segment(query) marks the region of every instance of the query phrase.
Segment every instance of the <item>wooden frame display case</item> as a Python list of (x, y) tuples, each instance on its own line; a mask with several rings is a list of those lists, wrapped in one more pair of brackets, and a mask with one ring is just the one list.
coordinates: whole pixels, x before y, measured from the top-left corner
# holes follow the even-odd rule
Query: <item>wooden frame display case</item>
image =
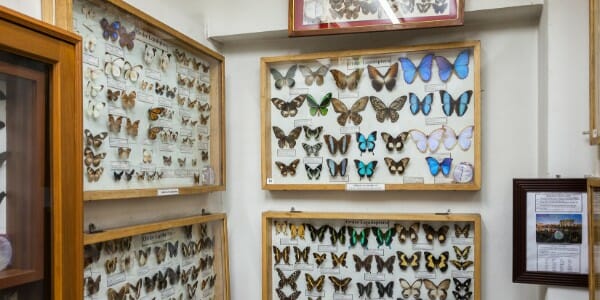
[(481, 220), (478, 214), (397, 214), (280, 212), (269, 211), (263, 213), (262, 299), (303, 299), (307, 297), (314, 299), (358, 299), (363, 297), (377, 299), (381, 298), (416, 299), (424, 298), (435, 299), (445, 299), (449, 295), (462, 299), (481, 299)]
[(391, 0), (387, 1), (369, 0), (350, 1), (334, 0), (329, 1), (307, 0), (289, 0), (289, 13), (288, 32), (289, 36), (305, 36), (331, 34), (364, 32), (437, 27), (462, 25), (464, 20), (464, 0), (440, 0), (432, 1), (428, 0), (416, 1), (399, 1)]
[(86, 142), (83, 149), (84, 165), (84, 200), (95, 200), (129, 198), (198, 193), (225, 190), (225, 162), (224, 57), (122, 1), (73, 0), (72, 5), (73, 30), (84, 37), (83, 69), (84, 75), (84, 137)]
[(600, 144), (600, 71), (600, 44), (600, 1), (596, 0), (589, 0), (589, 75), (589, 120), (590, 122), (589, 135), (590, 145)]
[(588, 178), (587, 181), (588, 205), (588, 218), (589, 248), (588, 252), (589, 256), (589, 280), (588, 284), (589, 294), (589, 300), (595, 300), (600, 299), (599, 278), (600, 268), (600, 178)]
[(97, 232), (85, 235), (84, 278), (84, 296), (94, 299), (122, 299), (114, 296), (129, 295), (136, 299), (143, 299), (155, 297), (163, 299), (205, 299), (230, 300), (227, 231), (227, 222), (225, 214), (213, 214), (186, 218)]
[(0, 35), (11, 37), (0, 40), (0, 170), (0, 224), (2, 236), (0, 255), (0, 297), (15, 297), (19, 299), (77, 299), (82, 297), (81, 292), (71, 287), (81, 284), (80, 276), (76, 275), (82, 268), (82, 249), (76, 245), (82, 245), (82, 206), (81, 161), (72, 159), (79, 155), (82, 144), (80, 112), (81, 108), (81, 40), (73, 34), (0, 6)]
[(588, 279), (588, 247), (589, 243), (586, 223), (589, 212), (587, 208), (586, 179), (535, 179), (513, 179), (513, 282), (535, 284), (586, 287)]
[(476, 41), (367, 50), (333, 52), (262, 58), (261, 62), (262, 158), (262, 188), (270, 190), (479, 190), (481, 182), (480, 145), (481, 128), (480, 123), (480, 43)]

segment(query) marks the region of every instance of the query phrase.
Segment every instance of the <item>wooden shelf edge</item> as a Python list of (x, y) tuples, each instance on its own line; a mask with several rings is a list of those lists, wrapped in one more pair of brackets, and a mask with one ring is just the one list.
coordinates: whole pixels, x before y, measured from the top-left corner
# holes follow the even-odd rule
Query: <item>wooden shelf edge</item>
[(119, 228), (106, 230), (102, 232), (92, 234), (88, 233), (84, 234), (84, 245), (94, 244), (100, 242), (112, 240), (147, 233), (190, 225), (194, 224), (207, 223), (221, 220), (224, 221), (227, 215), (223, 213), (215, 213), (215, 214), (195, 216), (175, 219), (145, 224)]
[[(203, 186), (177, 187), (154, 188), (146, 189), (132, 189), (97, 191), (84, 191), (83, 196), (83, 201), (121, 200), (132, 199), (139, 199), (147, 197), (162, 197), (186, 195), (201, 194), (220, 191), (224, 191), (226, 186), (222, 185)], [(178, 194), (162, 195), (158, 195), (159, 190), (178, 189)]]
[(35, 270), (31, 269), (9, 269), (0, 271), (0, 290), (8, 288), (14, 287), (43, 279), (43, 275), (39, 272)]

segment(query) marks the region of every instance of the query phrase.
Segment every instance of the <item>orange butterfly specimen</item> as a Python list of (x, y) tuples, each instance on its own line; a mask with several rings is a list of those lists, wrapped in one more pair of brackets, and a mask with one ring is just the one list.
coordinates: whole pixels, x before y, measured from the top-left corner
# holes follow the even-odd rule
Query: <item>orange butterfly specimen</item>
[(87, 167), (88, 167), (92, 166), (97, 167), (106, 156), (106, 153), (104, 153), (94, 154), (94, 153), (90, 147), (89, 146), (85, 148), (84, 153), (84, 162)]
[(148, 115), (149, 119), (153, 121), (158, 120), (161, 115), (164, 115), (167, 109), (163, 107), (153, 107), (155, 108), (150, 108), (148, 111)]
[(365, 69), (358, 69), (347, 75), (341, 71), (335, 69), (331, 69), (330, 71), (334, 78), (337, 87), (342, 90), (345, 90), (346, 88), (351, 91), (355, 90), (358, 86), (359, 81), (364, 70)]
[(87, 167), (87, 174), (88, 180), (89, 182), (93, 182), (98, 181), (103, 172), (103, 167), (97, 168), (98, 169), (94, 169), (91, 167)]
[(109, 114), (108, 117), (109, 127), (109, 131), (118, 133), (121, 129), (121, 126), (123, 117), (121, 116), (116, 117), (111, 114)]
[(138, 131), (140, 120), (132, 121), (131, 119), (127, 118), (126, 129), (127, 134), (132, 136), (135, 137), (138, 135)]
[(150, 127), (148, 130), (148, 139), (153, 140), (155, 140), (160, 132), (162, 132), (163, 128), (164, 127)]
[(106, 97), (107, 95), (107, 100), (112, 101), (117, 101), (121, 94), (121, 91), (119, 90), (114, 90), (108, 89), (107, 92)]
[(135, 91), (130, 91), (132, 92), (126, 93), (125, 92), (121, 95), (122, 103), (122, 107), (125, 109), (130, 109), (134, 107), (136, 98), (137, 95)]

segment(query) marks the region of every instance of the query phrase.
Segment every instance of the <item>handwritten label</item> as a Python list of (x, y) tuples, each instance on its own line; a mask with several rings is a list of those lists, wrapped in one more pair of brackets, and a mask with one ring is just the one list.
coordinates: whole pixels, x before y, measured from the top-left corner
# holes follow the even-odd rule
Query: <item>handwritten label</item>
[(434, 183), (437, 184), (449, 184), (453, 183), (453, 179), (452, 178), (440, 177), (434, 177)]
[(173, 188), (169, 189), (158, 189), (157, 192), (157, 196), (177, 195), (179, 194), (179, 189), (177, 188)]
[(126, 277), (124, 272), (120, 272), (122, 273), (118, 273), (112, 274), (107, 276), (107, 286), (113, 286), (115, 285), (126, 281)]
[(364, 256), (372, 255), (376, 255), (383, 256), (384, 254), (384, 249), (364, 249)]
[(364, 68), (364, 63), (362, 57), (342, 57), (338, 59), (338, 65), (345, 65), (347, 70), (352, 70), (362, 68)]
[(138, 92), (136, 98), (137, 101), (149, 104), (154, 104), (154, 99), (151, 95), (146, 93)]
[(424, 178), (422, 177), (412, 177), (404, 176), (403, 179), (403, 183), (406, 184), (423, 184), (424, 182)]
[(192, 135), (192, 131), (191, 129), (187, 129), (181, 128), (179, 132), (180, 132), (180, 136), (186, 136), (188, 137)]
[(206, 142), (200, 142), (202, 143), (198, 143), (198, 150), (208, 150), (209, 146), (210, 145)]
[(331, 245), (318, 245), (318, 251), (321, 252), (337, 252), (338, 249), (337, 246)]
[(143, 266), (145, 267), (140, 267), (137, 269), (137, 273), (138, 277), (142, 276), (146, 276), (145, 275), (150, 273), (150, 268), (147, 266)]
[(310, 291), (306, 290), (305, 293), (305, 295), (308, 297), (324, 297), (324, 292), (319, 292), (315, 289), (314, 289)]
[(145, 76), (148, 78), (153, 79), (157, 81), (161, 81), (161, 72), (156, 70), (150, 69), (146, 69), (145, 72)]
[(458, 238), (452, 237), (452, 244), (459, 245), (473, 245), (473, 238)]
[(294, 125), (295, 127), (304, 126), (312, 126), (312, 120), (310, 119), (296, 119), (298, 120), (294, 120)]
[(295, 95), (299, 95), (306, 94), (309, 92), (308, 88), (292, 88), (289, 90), (289, 94), (293, 96)]
[(115, 107), (109, 107), (108, 110), (109, 114), (111, 114), (117, 116), (127, 117), (127, 115), (125, 111), (121, 108)]
[(125, 138), (109, 137), (109, 146), (113, 148), (124, 147), (128, 147), (128, 140)]
[(433, 250), (434, 248), (432, 244), (426, 243), (416, 243), (418, 244), (413, 244), (413, 250)]
[(354, 227), (359, 227), (355, 229), (358, 230), (362, 230), (362, 228), (372, 227), (374, 226), (382, 228), (388, 228), (389, 226), (389, 221), (381, 220), (345, 220), (345, 224)]
[(112, 161), (111, 164), (111, 168), (114, 170), (127, 170), (131, 167), (129, 167), (129, 162), (127, 161)]
[(286, 238), (281, 238), (280, 241), (280, 245), (298, 245), (298, 241), (294, 239)]
[(365, 273), (364, 276), (364, 280), (371, 281), (381, 281), (385, 280), (385, 274), (379, 273), (374, 273), (376, 274), (370, 273)]
[(346, 191), (385, 191), (385, 184), (369, 183), (356, 183), (350, 184), (346, 184)]
[(303, 160), (305, 164), (322, 164), (323, 161), (323, 157), (305, 157)]
[(351, 300), (353, 299), (353, 295), (351, 294), (334, 294), (333, 296), (333, 300)]
[(339, 90), (338, 88), (338, 98), (342, 99), (351, 98), (355, 98), (359, 97), (359, 93), (358, 89), (351, 91), (346, 89), (344, 90)]
[(351, 134), (356, 133), (360, 131), (360, 127), (358, 126), (343, 126), (345, 127), (340, 127), (340, 134)]
[(438, 84), (426, 84), (424, 88), (425, 92), (436, 92), (441, 90), (445, 90), (447, 89), (446, 84), (440, 83)]
[(436, 278), (436, 274), (435, 273), (431, 273), (426, 271), (419, 271), (415, 273), (415, 278), (420, 279), (434, 279)]
[(88, 53), (84, 53), (83, 58), (83, 62), (90, 65), (97, 67), (99, 66), (99, 58)]
[(313, 271), (314, 269), (314, 265), (310, 264), (307, 264), (304, 263), (300, 264), (295, 264), (294, 267), (296, 270), (309, 271)]
[(124, 57), (124, 53), (123, 49), (108, 43), (106, 43), (105, 46), (105, 51), (110, 54), (119, 57)]
[(454, 270), (453, 270), (451, 273), (452, 273), (452, 277), (463, 278), (473, 278), (473, 271)]
[(196, 129), (199, 134), (208, 134), (209, 132), (208, 128), (205, 126), (197, 126), (197, 128)]
[(280, 157), (295, 157), (296, 155), (296, 150), (294, 149), (278, 149), (277, 152), (277, 156)]
[(175, 146), (174, 144), (170, 144), (166, 143), (168, 144), (160, 144), (159, 147), (159, 151), (164, 152), (171, 152), (175, 151)]
[(172, 108), (170, 107), (172, 107), (172, 103), (168, 100), (163, 99), (159, 99), (158, 101), (158, 105), (162, 107)]
[(294, 269), (293, 265), (285, 264), (284, 264), (277, 265), (278, 268), (283, 271), (294, 271)]
[(340, 268), (333, 268), (327, 267), (329, 268), (320, 268), (321, 274), (326, 274), (335, 275), (340, 274)]
[(349, 177), (347, 174), (346, 176), (342, 176), (330, 177), (330, 182), (347, 182), (349, 181)]
[(447, 123), (447, 117), (427, 117), (425, 120), (426, 125), (446, 125)]
[[(381, 56), (377, 57), (372, 57), (364, 58), (363, 61), (365, 65), (370, 65), (377, 68), (378, 67), (388, 67), (392, 64), (392, 60), (390, 56)], [(383, 75), (388, 70), (383, 70), (385, 71), (381, 72)]]

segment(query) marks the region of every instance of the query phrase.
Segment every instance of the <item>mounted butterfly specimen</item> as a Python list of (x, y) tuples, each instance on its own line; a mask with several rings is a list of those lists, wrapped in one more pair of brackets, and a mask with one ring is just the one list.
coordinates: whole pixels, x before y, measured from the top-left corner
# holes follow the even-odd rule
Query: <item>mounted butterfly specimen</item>
[(425, 153), (429, 149), (430, 153), (434, 153), (438, 150), (445, 132), (445, 128), (444, 127), (434, 130), (429, 134), (426, 134), (421, 131), (417, 129), (413, 129), (409, 131), (410, 137), (414, 141), (417, 148), (420, 152)]
[(358, 282), (357, 284), (357, 288), (359, 293), (359, 297), (363, 297), (363, 296), (370, 299), (371, 297), (373, 282), (368, 282), (370, 283), (365, 284)]
[(443, 272), (445, 272), (448, 268), (448, 264), (449, 252), (447, 251), (442, 252), (439, 256), (440, 257), (435, 257), (432, 253), (425, 251), (424, 254), (426, 263), (425, 265), (426, 269), (430, 272), (433, 272), (436, 268)]
[(455, 253), (457, 259), (468, 259), (469, 254), (471, 249), (471, 246), (468, 246), (461, 250), (459, 247), (455, 246), (453, 246)]
[(350, 246), (353, 247), (359, 243), (362, 247), (366, 248), (368, 244), (368, 239), (370, 231), (370, 228), (363, 228), (359, 233), (358, 228), (347, 226), (348, 230), (349, 240)]
[(108, 136), (108, 132), (102, 132), (96, 135), (93, 135), (91, 131), (85, 128), (84, 133), (86, 137), (86, 145), (89, 146), (94, 146), (92, 147), (97, 148), (102, 145), (104, 139)]
[(465, 295), (461, 295), (460, 292), (454, 291), (452, 291), (453, 294), (456, 300), (470, 300), (473, 293), (471, 292), (467, 292), (463, 294)]
[(421, 99), (415, 94), (413, 93), (409, 93), (409, 100), (410, 110), (413, 115), (419, 114), (419, 110), (425, 116), (429, 115), (431, 111), (431, 107), (433, 103), (433, 93), (430, 93), (426, 95)]
[(449, 157), (443, 159), (443, 160), (439, 161), (438, 159), (431, 157), (425, 157), (426, 161), (428, 165), (431, 175), (434, 176), (438, 175), (441, 171), (444, 176), (449, 176), (453, 159)]
[(296, 141), (300, 135), (302, 131), (302, 127), (297, 127), (291, 130), (287, 136), (284, 131), (280, 128), (276, 126), (272, 127), (275, 137), (277, 138), (278, 142), (278, 146), (282, 149), (286, 147), (286, 146), (290, 148), (294, 148), (296, 144)]
[(313, 139), (318, 140), (322, 132), (323, 128), (323, 126), (319, 126), (313, 129), (307, 126), (303, 126), (303, 127), (305, 134), (305, 138), (308, 140)]
[(432, 3), (432, 7), (435, 13), (438, 14), (442, 14), (447, 9), (448, 5), (447, 0), (436, 0), (434, 1), (436, 2)]
[(107, 103), (103, 102), (98, 102), (90, 100), (88, 101), (87, 114), (88, 116), (94, 118), (98, 118), (102, 112)]
[(136, 97), (137, 95), (135, 91), (132, 91), (128, 93), (123, 92), (121, 96), (122, 104), (122, 108), (126, 109), (130, 109), (134, 107), (135, 107), (135, 103)]
[(383, 123), (387, 118), (393, 123), (397, 122), (399, 118), (399, 112), (403, 107), (408, 97), (402, 96), (397, 98), (391, 102), (389, 106), (386, 106), (384, 102), (380, 99), (374, 96), (371, 96), (370, 99), (371, 104), (376, 113), (376, 118), (378, 122)]
[(396, 234), (396, 230), (395, 227), (392, 227), (388, 228), (388, 230), (384, 232), (381, 228), (377, 227), (372, 227), (372, 229), (371, 229), (376, 237), (376, 242), (377, 240), (378, 247), (380, 247), (384, 245), (388, 247), (392, 247), (389, 245), (391, 245), (393, 238)]
[(313, 168), (311, 167), (307, 164), (305, 164), (305, 169), (309, 180), (319, 180), (322, 169), (322, 164), (318, 164), (317, 166)]
[(95, 167), (99, 166), (102, 161), (106, 156), (106, 152), (95, 154), (92, 149), (89, 146), (84, 149), (84, 164), (88, 167), (92, 166), (93, 165)]
[(285, 264), (289, 264), (289, 260), (290, 248), (291, 247), (287, 246), (281, 250), (275, 246), (273, 246), (273, 251), (274, 255), (275, 265), (279, 264), (282, 262)]
[(415, 280), (411, 285), (407, 280), (401, 278), (399, 279), (400, 285), (402, 289), (401, 294), (404, 299), (421, 299), (420, 297), (422, 284), (422, 280), (420, 279)]
[(363, 267), (366, 272), (371, 272), (371, 267), (374, 255), (369, 255), (362, 260), (359, 255), (353, 254), (353, 259), (355, 263), (355, 266), (356, 272), (360, 272), (360, 271)]
[(354, 125), (360, 125), (362, 121), (362, 117), (359, 113), (365, 110), (366, 107), (369, 102), (369, 98), (370, 97), (366, 96), (359, 99), (352, 105), (350, 109), (340, 100), (336, 98), (332, 98), (331, 101), (335, 112), (339, 114), (337, 118), (338, 125), (345, 126), (349, 119)]
[(100, 167), (96, 169), (95, 169), (91, 167), (87, 167), (87, 174), (88, 182), (93, 182), (98, 181), (102, 174), (104, 169), (102, 168), (104, 167)]
[(289, 224), (290, 232), (291, 239), (296, 239), (296, 238), (304, 240), (305, 232), (305, 226), (302, 224), (297, 224), (299, 225), (293, 224)]
[(125, 62), (124, 58), (120, 57), (113, 58), (110, 54), (106, 53), (105, 55), (104, 72), (105, 74), (110, 75), (117, 79), (121, 77), (121, 75)]
[(281, 89), (285, 86), (290, 88), (294, 87), (295, 83), (294, 77), (297, 69), (297, 65), (292, 65), (287, 71), (285, 76), (281, 74), (278, 70), (274, 68), (270, 68), (270, 72), (273, 77), (276, 89)]
[(470, 288), (471, 284), (471, 280), (470, 278), (465, 280), (466, 281), (462, 282), (458, 279), (457, 278), (453, 278), (453, 281), (455, 286), (455, 290), (459, 291), (464, 290), (468, 292)]
[(310, 247), (306, 247), (303, 249), (298, 248), (300, 247), (294, 246), (294, 251), (295, 255), (296, 263), (300, 263), (303, 261), (308, 264), (308, 260), (310, 251)]
[(318, 156), (323, 144), (324, 143), (317, 143), (313, 145), (310, 145), (306, 143), (302, 143), (302, 146), (306, 153), (306, 156), (310, 156), (312, 155), (314, 156)]
[(308, 228), (309, 234), (310, 232), (311, 239), (313, 242), (317, 240), (320, 242), (322, 242), (329, 227), (329, 225), (324, 225), (320, 227), (316, 227), (311, 224), (304, 224), (305, 228)]
[(95, 280), (91, 277), (88, 277), (84, 278), (84, 283), (89, 296), (97, 293), (99, 291), (99, 287), (101, 278), (101, 275), (98, 275)]
[(118, 30), (119, 36), (119, 44), (122, 48), (126, 48), (131, 51), (134, 47), (134, 42), (136, 34), (134, 29), (129, 34), (125, 28), (126, 27), (121, 26)]
[(338, 175), (343, 178), (346, 174), (348, 160), (349, 159), (345, 158), (341, 160), (339, 164), (337, 163), (332, 159), (327, 159), (327, 163), (329, 171), (331, 177), (337, 177)]
[(279, 98), (272, 98), (271, 101), (274, 106), (279, 110), (281, 114), (284, 118), (296, 116), (298, 110), (302, 105), (307, 97), (307, 94), (303, 94), (295, 97), (295, 98), (288, 102)]
[(364, 69), (361, 68), (354, 71), (347, 75), (340, 70), (334, 69), (329, 70), (333, 76), (337, 87), (341, 90), (347, 89), (350, 91), (356, 90)]
[(371, 80), (372, 87), (378, 92), (382, 90), (384, 85), (389, 92), (395, 87), (396, 83), (396, 78), (398, 74), (399, 67), (398, 63), (393, 63), (388, 69), (385, 74), (381, 74), (378, 69), (370, 65), (367, 66), (368, 74)]
[(420, 226), (420, 223), (416, 222), (417, 223), (414, 223), (408, 227), (406, 227), (400, 224), (395, 224), (396, 231), (398, 232), (398, 240), (402, 243), (406, 242), (407, 239), (410, 239), (412, 243), (416, 243), (418, 240), (418, 234)]
[(396, 256), (391, 256), (384, 260), (382, 256), (376, 255), (375, 258), (376, 263), (377, 267), (377, 273), (381, 273), (385, 270), (386, 270), (391, 274), (393, 273), (393, 269)]
[(352, 279), (351, 277), (341, 278), (343, 279), (338, 278), (334, 276), (328, 276), (329, 280), (332, 282), (335, 292), (339, 292), (346, 293), (347, 290)]
[(435, 59), (438, 66), (440, 79), (444, 82), (447, 82), (450, 78), (453, 73), (460, 79), (464, 79), (468, 76), (469, 72), (469, 66), (470, 50), (467, 49), (460, 52), (455, 60), (454, 64), (450, 63), (445, 57), (439, 56), (435, 56)]
[(407, 84), (412, 84), (418, 75), (424, 82), (430, 82), (432, 75), (432, 65), (434, 54), (426, 54), (421, 60), (421, 61), (417, 67), (413, 62), (413, 61), (408, 58), (404, 57), (399, 58), (403, 72), (403, 78)]
[(458, 224), (454, 224), (455, 234), (456, 238), (460, 238), (461, 235), (463, 235), (465, 239), (469, 237), (470, 228), (470, 224), (463, 225), (465, 226), (461, 228)]
[(86, 96), (89, 96), (93, 98), (96, 98), (100, 92), (104, 89), (104, 85), (100, 84), (96, 84), (89, 81), (87, 82), (85, 90)]
[(296, 159), (291, 162), (292, 163), (286, 164), (277, 160), (275, 163), (278, 168), (279, 169), (282, 176), (287, 176), (288, 174), (293, 177), (296, 173), (296, 169), (299, 163), (300, 163), (300, 159)]
[(387, 295), (387, 297), (392, 297), (393, 293), (394, 281), (392, 281), (388, 282), (385, 286), (382, 282), (377, 281), (376, 284), (376, 286), (378, 290), (378, 294), (380, 298), (382, 298)]
[(447, 291), (450, 286), (450, 279), (448, 279), (442, 280), (437, 286), (435, 283), (428, 279), (423, 279), (423, 284), (424, 282), (425, 287), (428, 291), (427, 292), (429, 299), (434, 300), (445, 300), (447, 297)]
[(419, 270), (420, 264), (421, 252), (419, 251), (415, 252), (411, 255), (409, 256), (403, 252), (401, 251), (397, 251), (396, 253), (398, 257), (399, 261), (399, 267), (403, 270), (405, 270), (410, 267), (411, 268), (415, 271)]
[(371, 180), (371, 178), (374, 174), (374, 171), (377, 164), (377, 161), (372, 161), (368, 163), (364, 164), (366, 163), (356, 159), (354, 160), (357, 171), (357, 173), (361, 180), (366, 177), (367, 179)]
[(291, 295), (287, 295), (280, 289), (276, 289), (276, 292), (279, 298), (279, 300), (297, 300), (301, 294), (301, 291), (296, 291), (290, 294)]
[(328, 107), (332, 100), (332, 94), (333, 93), (329, 92), (322, 97), (321, 101), (317, 104), (316, 100), (312, 95), (308, 94), (306, 95), (307, 101), (309, 108), (309, 112), (311, 116), (318, 116), (316, 115), (326, 116), (328, 112)]
[(287, 278), (283, 271), (278, 268), (276, 268), (277, 273), (279, 278), (279, 282), (278, 283), (279, 289), (281, 289), (288, 285), (294, 290), (298, 289), (297, 288), (297, 284), (296, 282), (299, 277), (301, 273), (301, 271), (299, 270), (295, 271), (288, 277)]
[(106, 40), (111, 39), (113, 42), (117, 40), (119, 36), (119, 29), (121, 28), (121, 24), (119, 21), (115, 21), (111, 23), (105, 18), (100, 19), (100, 24), (103, 31), (102, 37)]
[(117, 101), (119, 98), (121, 94), (121, 91), (119, 90), (113, 90), (109, 88), (108, 90), (107, 88), (107, 94), (106, 92), (107, 100), (110, 101)]
[(319, 293), (323, 291), (324, 284), (325, 280), (325, 276), (323, 275), (320, 276), (315, 279), (309, 273), (305, 273), (305, 276), (307, 291), (312, 292), (310, 291), (315, 290)]
[(301, 65), (297, 68), (299, 68), (302, 75), (303, 75), (305, 79), (305, 83), (307, 86), (311, 86), (314, 82), (318, 86), (319, 86), (323, 85), (324, 81), (324, 77), (327, 73), (329, 66), (324, 65), (320, 65), (315, 71), (312, 71), (308, 66), (304, 65)]
[(328, 150), (329, 150), (330, 154), (334, 155), (339, 151), (340, 154), (344, 154), (348, 151), (350, 140), (351, 142), (351, 136), (348, 134), (342, 136), (339, 140), (330, 135), (327, 134), (323, 136), (323, 137)]
[(391, 175), (397, 175), (395, 174), (401, 175), (403, 174), (410, 160), (410, 158), (409, 157), (405, 157), (397, 161), (390, 157), (384, 157), (384, 160), (386, 164)]
[(400, 151), (403, 149), (404, 145), (409, 135), (409, 132), (402, 132), (396, 136), (395, 137), (390, 134), (386, 132), (381, 132), (381, 136), (383, 141), (384, 141), (386, 148), (389, 151)]
[(437, 230), (430, 225), (428, 224), (423, 224), (423, 228), (426, 233), (426, 238), (428, 242), (432, 243), (435, 238), (437, 237), (438, 241), (442, 244), (446, 242), (447, 238), (447, 234), (449, 230), (449, 227), (445, 225), (442, 226), (438, 229)]
[(468, 108), (473, 91), (469, 90), (464, 92), (455, 99), (445, 90), (439, 91), (441, 99), (442, 105), (442, 110), (446, 116), (451, 116), (455, 112), (458, 117), (462, 117), (466, 112)]
[(451, 150), (458, 144), (460, 148), (464, 151), (468, 150), (472, 144), (472, 140), (474, 127), (473, 125), (465, 127), (460, 132), (457, 136), (453, 129), (449, 127), (444, 127), (445, 131), (443, 139), (443, 143), (446, 149)]
[(421, 0), (421, 2), (418, 2), (416, 5), (420, 13), (425, 13), (431, 8), (432, 2), (428, 1)]
[(474, 262), (470, 260), (461, 261), (457, 260), (450, 260), (451, 263), (459, 270), (465, 270), (470, 267), (474, 265)]
[(365, 137), (362, 133), (358, 132), (356, 134), (356, 140), (358, 144), (358, 147), (361, 152), (361, 155), (366, 152), (370, 152), (374, 154), (375, 143), (377, 136), (377, 131), (372, 131), (369, 135)]
[(343, 226), (338, 230), (331, 226), (329, 226), (329, 230), (330, 236), (331, 245), (335, 245), (339, 242), (342, 245), (344, 245), (346, 241), (346, 235), (345, 237), (346, 231), (346, 226)]

